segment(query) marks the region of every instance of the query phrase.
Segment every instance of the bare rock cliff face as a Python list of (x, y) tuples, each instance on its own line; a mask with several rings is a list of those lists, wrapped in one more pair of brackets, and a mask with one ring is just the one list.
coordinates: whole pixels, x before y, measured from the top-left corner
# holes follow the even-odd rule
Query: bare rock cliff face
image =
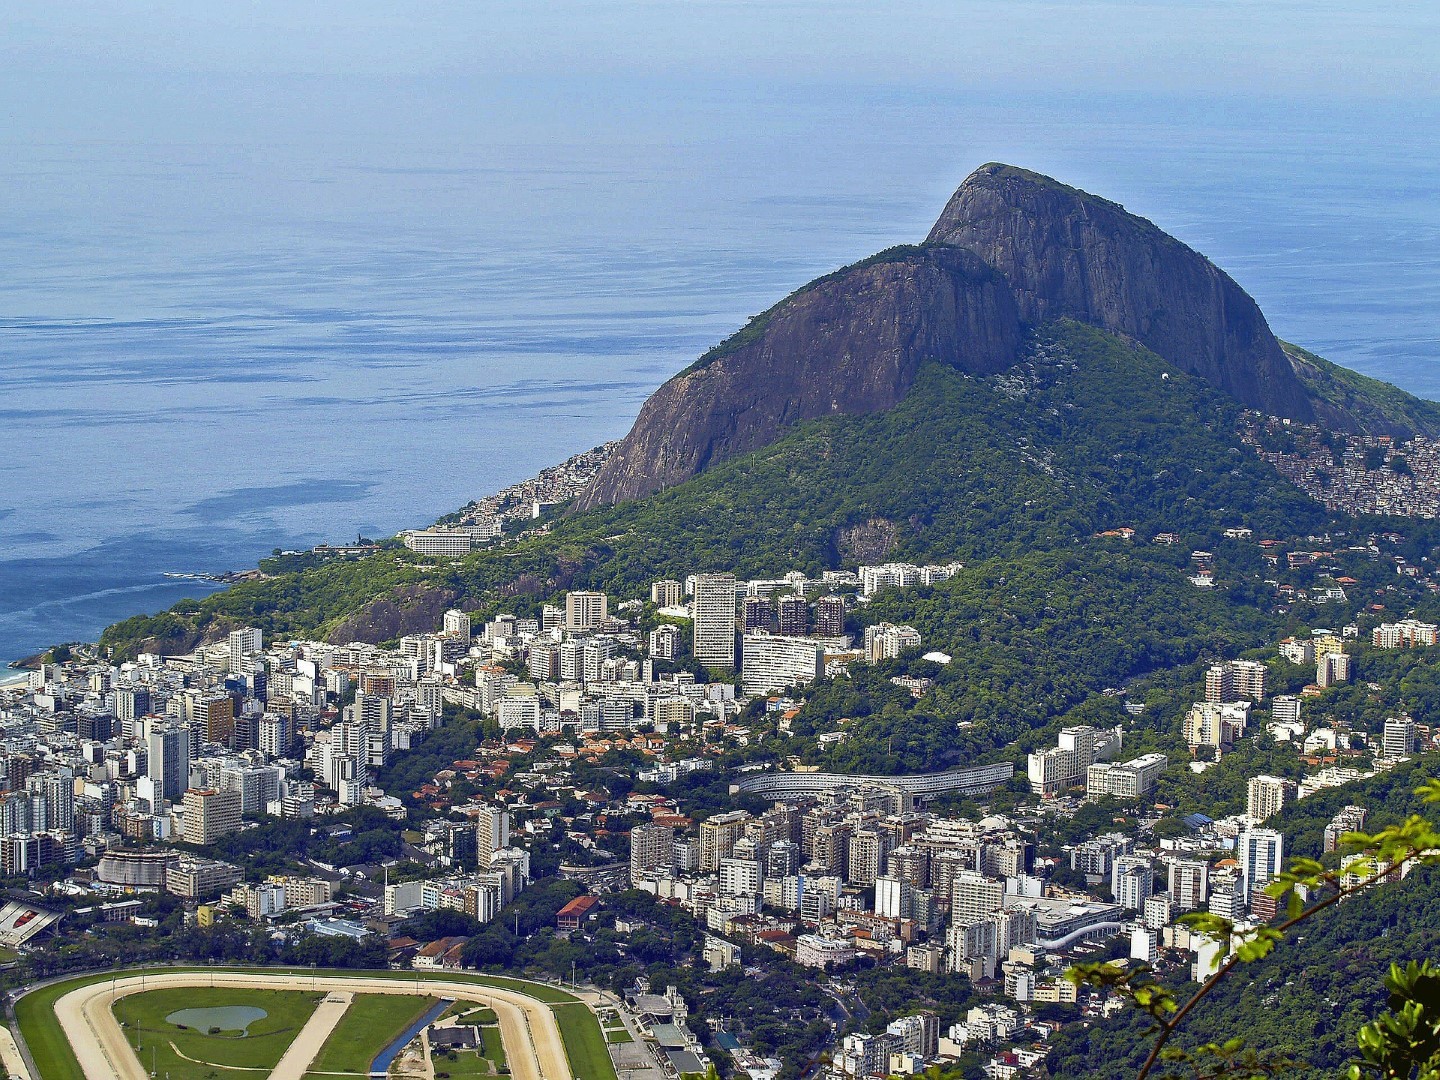
[(661, 387), (644, 405), (635, 424), (579, 504), (583, 508), (634, 499), (687, 480), (712, 464), (770, 444), (792, 423), (834, 414), (866, 414), (890, 409), (906, 394), (922, 361), (939, 360), (976, 375), (998, 372), (1015, 363), (1027, 326), (1063, 315), (1136, 339), (1180, 368), (1205, 378), (1249, 406), (1302, 421), (1315, 419), (1311, 401), (1253, 299), (1205, 258), (1118, 205), (1014, 167), (991, 164), (974, 171), (953, 196), (922, 247), (896, 248), (806, 286)]
[(956, 191), (926, 241), (971, 249), (1010, 281), (1024, 319), (1031, 324), (1064, 315), (1131, 337), (1185, 371), (1198, 375), (1253, 408), (1298, 420), (1315, 419), (1309, 398), (1254, 300), (1207, 259), (1123, 207), (1019, 168), (991, 163), (975, 171)]
[(646, 402), (632, 430), (603, 469), (581, 505), (603, 505), (636, 498), (688, 479), (712, 464), (770, 444), (793, 422), (836, 414), (867, 414), (891, 408), (906, 394), (923, 360), (938, 359), (975, 373), (996, 373), (1013, 363), (1023, 330), (1012, 294), (1003, 279), (966, 251), (938, 247), (898, 249), (816, 282), (762, 316), (737, 337), (746, 340), (721, 347), (697, 365), (667, 382)]

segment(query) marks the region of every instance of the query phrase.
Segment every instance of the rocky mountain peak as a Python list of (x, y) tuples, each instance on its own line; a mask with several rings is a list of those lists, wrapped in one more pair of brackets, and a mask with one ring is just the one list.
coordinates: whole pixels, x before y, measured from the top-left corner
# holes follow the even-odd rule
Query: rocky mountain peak
[(1310, 400), (1255, 301), (1208, 259), (1122, 206), (1034, 172), (993, 162), (976, 170), (956, 189), (926, 241), (969, 249), (1008, 280), (1027, 324), (1068, 316), (1135, 339), (1180, 368), (1201, 376), (1247, 405), (1275, 415), (1307, 421), (1316, 417)]
[(1184, 371), (1198, 375), (1249, 407), (1287, 418), (1357, 429), (1354, 412), (1323, 401), (1307, 389), (1253, 299), (1208, 259), (1119, 205), (1025, 169), (993, 162), (974, 171), (954, 193), (923, 245), (895, 248), (812, 282), (759, 317), (660, 388), (645, 404), (635, 424), (580, 503), (582, 508), (637, 498), (690, 478), (714, 463), (770, 444), (794, 423), (829, 415), (874, 413), (894, 407), (911, 387), (922, 364), (938, 361), (972, 374), (993, 374), (1015, 363), (1030, 329), (1057, 318), (1074, 319), (1136, 341)]

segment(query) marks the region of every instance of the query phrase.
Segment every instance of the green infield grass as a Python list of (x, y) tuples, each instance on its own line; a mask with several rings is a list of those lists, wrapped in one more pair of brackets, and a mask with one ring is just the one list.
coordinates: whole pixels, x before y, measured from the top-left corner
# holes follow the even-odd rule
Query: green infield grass
[(227, 1071), (246, 1070), (258, 1076), (270, 1073), (324, 996), (312, 992), (242, 988), (185, 987), (153, 990), (120, 998), (113, 1011), (141, 1062), (157, 1076), (168, 1076), (172, 1080), (204, 1080), (220, 1067)]
[(341, 1020), (332, 1032), (311, 1066), (312, 1072), (366, 1073), (372, 1061), (388, 1044), (436, 1003), (436, 997), (382, 994), (357, 994)]
[(581, 1080), (618, 1080), (604, 1037), (593, 1012), (582, 1002), (552, 1007), (558, 1021), (572, 1073)]

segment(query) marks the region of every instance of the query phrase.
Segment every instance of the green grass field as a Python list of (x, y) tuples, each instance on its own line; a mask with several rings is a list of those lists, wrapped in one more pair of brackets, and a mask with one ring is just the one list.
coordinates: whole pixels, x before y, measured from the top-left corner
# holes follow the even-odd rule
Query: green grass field
[(552, 1007), (559, 1024), (567, 1055), (573, 1074), (582, 1080), (617, 1080), (617, 1076), (607, 1048), (607, 1042), (594, 1015), (585, 1004), (577, 1003)]
[[(207, 974), (227, 968), (177, 968), (124, 970), (79, 976), (32, 991), (19, 999), (15, 1007), (17, 1025), (40, 1073), (36, 1080), (86, 1080), (54, 1013), (55, 1002), (66, 994), (85, 985), (109, 981), (115, 973), (123, 977), (190, 971)], [(441, 979), (513, 990), (554, 1006), (567, 1053), (576, 1075), (586, 1080), (617, 1080), (605, 1049), (605, 1038), (590, 1009), (566, 1007), (580, 1004), (578, 998), (554, 987), (501, 976), (446, 972)], [(411, 972), (377, 971), (313, 971), (306, 970), (266, 969), (278, 979), (292, 974), (300, 987), (313, 973), (328, 977), (361, 977), (391, 979), (423, 985), (428, 976)], [(323, 1076), (317, 1067), (315, 1080), (335, 1080)], [(244, 1080), (245, 1074), (236, 1074), (233, 1080)], [(214, 1070), (223, 1076), (225, 1070)]]
[(616, 1028), (614, 1029), (606, 1029), (604, 1034), (607, 1042), (611, 1044), (629, 1043), (633, 1041), (633, 1038), (625, 1028)]
[[(299, 991), (194, 987), (150, 991), (121, 998), (113, 1009), (137, 1055), (158, 1076), (167, 1076), (174, 1080), (202, 1080), (213, 1075), (218, 1065), (228, 1071), (238, 1069), (253, 1070), (257, 1075), (266, 1074), (276, 1065), (316, 1007), (322, 995)], [(210, 1009), (225, 1006), (253, 1006), (269, 1014), (251, 1023), (244, 1034), (238, 1030), (220, 1031), (175, 1025), (165, 1017), (186, 1009)]]
[(365, 1073), (374, 1057), (409, 1025), (416, 1020), (436, 1002), (437, 998), (382, 994), (360, 994), (355, 996), (351, 1005), (324, 1045), (310, 1068), (314, 1072)]
[(482, 1043), (481, 1054), (497, 1066), (502, 1066), (506, 1065), (507, 1060), (500, 1029), (497, 1025), (487, 1025), (480, 1028)]

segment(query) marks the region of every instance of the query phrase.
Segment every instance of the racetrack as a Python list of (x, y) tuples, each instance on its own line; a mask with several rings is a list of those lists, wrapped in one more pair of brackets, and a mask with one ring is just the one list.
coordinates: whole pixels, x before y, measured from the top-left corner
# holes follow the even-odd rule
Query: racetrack
[[(111, 1010), (115, 999), (153, 989), (203, 986), (276, 989), (306, 989), (353, 994), (425, 994), (472, 1002), (491, 1008), (496, 1013), (510, 1069), (516, 1080), (573, 1080), (556, 1017), (546, 1004), (516, 991), (458, 981), (428, 978), (415, 982), (390, 978), (298, 975), (274, 972), (164, 972), (91, 983), (62, 996), (55, 1004), (55, 1014), (88, 1080), (150, 1080)], [(302, 1055), (308, 1065), (325, 1040), (310, 1038), (283, 1062), (289, 1071)]]

